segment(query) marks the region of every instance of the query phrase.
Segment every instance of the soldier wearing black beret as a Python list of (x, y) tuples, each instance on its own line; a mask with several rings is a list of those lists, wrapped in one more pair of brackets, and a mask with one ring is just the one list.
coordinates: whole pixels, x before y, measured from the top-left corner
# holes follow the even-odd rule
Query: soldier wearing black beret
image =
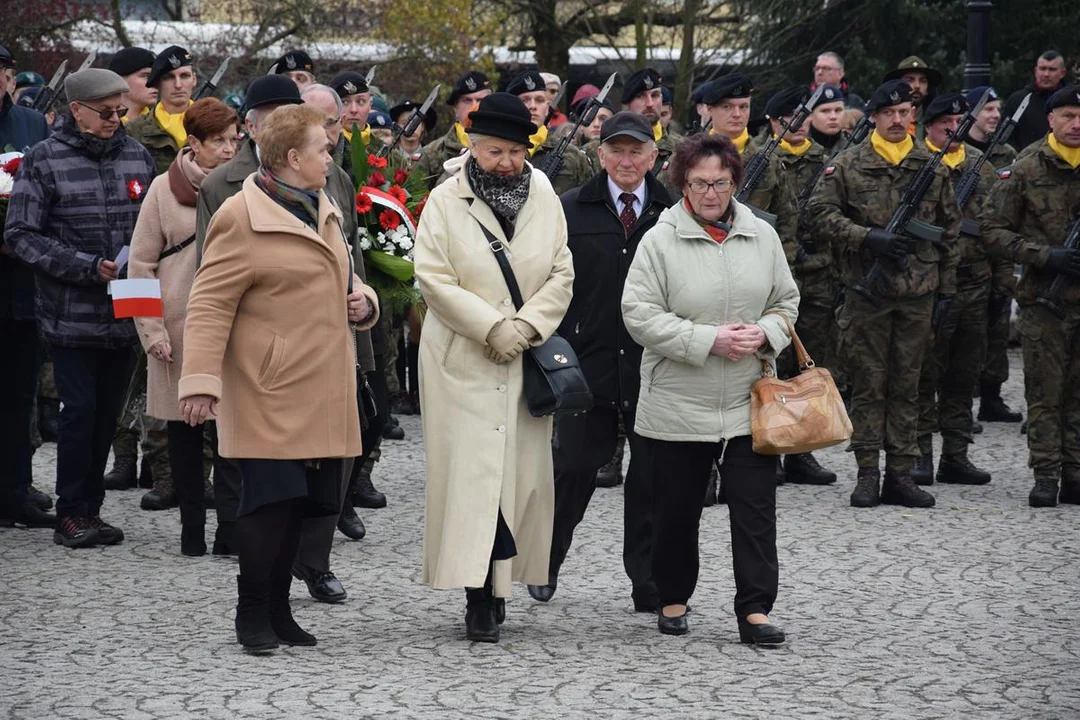
[[(545, 80), (539, 72), (531, 70), (520, 73), (511, 80), (506, 89), (507, 93), (517, 96), (529, 111), (532, 123), (537, 126), (537, 133), (531, 138), (532, 146), (528, 151), (530, 163), (535, 167), (542, 167), (545, 158), (556, 148), (558, 141), (545, 124), (550, 109), (551, 95), (547, 92)], [(557, 194), (561, 194), (588, 181), (594, 175), (591, 164), (584, 154), (571, 144), (564, 153), (558, 173), (549, 178)]]
[[(434, 108), (430, 108), (423, 116), (423, 121), (410, 136), (402, 135), (399, 142), (398, 149), (410, 164), (414, 163), (422, 157), (422, 134), (433, 131), (437, 124), (437, 115)], [(420, 108), (420, 104), (409, 99), (390, 108), (389, 115), (397, 125), (405, 128), (414, 111)]]
[(340, 97), (343, 105), (342, 122), (344, 136), (349, 143), (353, 143), (354, 131), (359, 132), (370, 153), (376, 152), (383, 144), (379, 139), (372, 136), (368, 120), (372, 107), (372, 94), (363, 74), (353, 71), (347, 71), (339, 74), (332, 79), (329, 84)]
[[(676, 140), (665, 131), (660, 121), (663, 102), (662, 78), (658, 71), (652, 68), (645, 68), (632, 74), (625, 80), (620, 99), (625, 109), (643, 115), (653, 128), (658, 153), (653, 173), (659, 176), (668, 163), (675, 150)], [(593, 172), (599, 172), (601, 167), (597, 152), (600, 143), (599, 138), (587, 144), (584, 149), (593, 167)]]
[(284, 74), (291, 78), (297, 85), (301, 93), (308, 87), (316, 82), (314, 64), (310, 55), (305, 50), (293, 50), (280, 57), (270, 68), (268, 74)]
[(123, 105), (129, 109), (124, 119), (125, 123), (147, 113), (158, 99), (158, 91), (156, 87), (150, 87), (147, 83), (156, 59), (153, 53), (142, 47), (126, 47), (117, 52), (109, 62), (108, 68), (122, 77), (131, 90), (123, 95)]
[(468, 115), (482, 99), (492, 93), (491, 82), (484, 73), (477, 71), (470, 71), (456, 81), (446, 103), (454, 109), (455, 121), (445, 135), (424, 146), (421, 151), (421, 158), (416, 167), (416, 171), (422, 174), (429, 188), (434, 188), (443, 174), (443, 163), (466, 152), (468, 143), (467, 139)]
[(833, 85), (825, 85), (821, 96), (812, 111), (809, 122), (809, 137), (816, 143), (831, 152), (837, 143), (842, 137), (843, 119), (846, 106), (847, 97), (842, 89)]
[(197, 81), (191, 52), (179, 46), (170, 46), (155, 58), (146, 80), (146, 87), (157, 89), (157, 101), (148, 112), (133, 120), (127, 126), (128, 133), (147, 148), (153, 157), (157, 174), (165, 173), (178, 152), (187, 142), (187, 133), (183, 126), (183, 116), (191, 104)]

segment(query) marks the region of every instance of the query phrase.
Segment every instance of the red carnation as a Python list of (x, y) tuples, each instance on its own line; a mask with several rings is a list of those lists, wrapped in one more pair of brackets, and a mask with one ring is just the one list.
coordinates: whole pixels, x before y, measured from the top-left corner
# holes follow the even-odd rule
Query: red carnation
[(379, 222), (381, 227), (387, 231), (395, 229), (401, 225), (401, 219), (397, 213), (388, 209), (379, 214)]
[(363, 214), (371, 211), (373, 207), (373, 203), (369, 195), (362, 191), (357, 193), (356, 198), (356, 210), (358, 214)]
[(404, 185), (408, 178), (408, 173), (404, 169), (400, 169), (395, 170), (393, 182), (397, 185)]
[(374, 155), (370, 154), (368, 156), (368, 162), (369, 166), (375, 168), (380, 169), (384, 169), (388, 166), (388, 162), (386, 158), (379, 158)]
[(375, 171), (368, 176), (367, 185), (376, 188), (381, 188), (386, 182), (386, 180), (382, 173)]
[(427, 198), (426, 197), (415, 207), (414, 214), (418, 221), (426, 205)]
[(1, 169), (10, 176), (14, 177), (22, 162), (22, 156), (12, 158), (12, 159), (0, 166)]
[(392, 185), (387, 191), (387, 193), (399, 201), (404, 205), (408, 199), (408, 193), (402, 188), (397, 185)]

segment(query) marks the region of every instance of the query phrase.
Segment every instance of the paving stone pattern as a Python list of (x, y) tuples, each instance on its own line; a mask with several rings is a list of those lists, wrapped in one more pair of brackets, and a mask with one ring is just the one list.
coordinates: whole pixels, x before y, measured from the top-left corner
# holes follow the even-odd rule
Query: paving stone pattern
[[(232, 633), (236, 561), (180, 556), (178, 511), (151, 513), (137, 508), (141, 491), (110, 492), (103, 515), (128, 534), (122, 546), (72, 551), (53, 545), (50, 530), (0, 529), (0, 717), (53, 719), (457, 717), (496, 718), (1001, 718), (1066, 720), (1080, 716), (1080, 506), (1033, 511), (1025, 503), (1030, 483), (1024, 439), (1016, 425), (989, 424), (972, 451), (973, 460), (994, 472), (993, 484), (983, 488), (935, 487), (938, 508), (853, 510), (847, 504), (855, 469), (852, 457), (839, 449), (821, 453), (822, 461), (842, 475), (832, 487), (784, 486), (778, 491), (781, 592), (773, 617), (790, 635), (786, 648), (768, 652), (740, 645), (731, 608), (733, 589), (726, 507), (707, 508), (703, 517), (701, 575), (687, 637), (661, 636), (652, 617), (634, 613), (621, 563), (621, 490), (597, 490), (550, 605), (537, 604), (518, 586), (498, 646), (464, 641), (462, 592), (434, 592), (418, 583), (425, 471), (418, 418), (403, 417), (407, 440), (387, 443), (375, 482), (389, 496), (389, 508), (363, 512), (369, 537), (357, 543), (337, 535), (332, 562), (350, 597), (339, 607), (314, 603), (300, 584), (293, 585), (295, 616), (320, 639), (317, 648), (289, 648), (259, 659), (242, 655)], [(52, 485), (56, 446), (47, 445), (34, 459), (38, 488)], [(1022, 407), (1021, 380), (1016, 355), (1006, 400)]]

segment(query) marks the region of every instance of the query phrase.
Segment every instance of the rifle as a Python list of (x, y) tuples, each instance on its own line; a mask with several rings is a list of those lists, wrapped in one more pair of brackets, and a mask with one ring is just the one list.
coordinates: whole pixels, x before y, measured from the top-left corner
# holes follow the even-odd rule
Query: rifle
[(839, 154), (850, 147), (860, 144), (868, 135), (872, 126), (872, 122), (868, 114), (863, 116), (849, 134), (844, 136), (837, 142), (829, 155), (815, 172), (801, 191), (797, 199), (797, 207), (800, 212), (804, 209), (813, 193), (825, 170)]
[[(1059, 273), (1052, 282), (1050, 288), (1036, 299), (1036, 304), (1046, 308), (1061, 320), (1065, 319), (1066, 310), (1064, 304), (1063, 295), (1069, 281), (1065, 274)], [(1065, 248), (1076, 251), (1080, 248), (1080, 215), (1078, 215), (1070, 227), (1064, 244)]]
[(602, 104), (613, 86), (618, 74), (612, 73), (598, 95), (590, 99), (586, 108), (581, 114), (571, 131), (563, 135), (556, 147), (542, 159), (537, 168), (553, 181), (562, 168), (564, 154), (582, 126), (591, 124)]
[(376, 72), (378, 66), (372, 66), (367, 73), (365, 77), (365, 84), (370, 87), (374, 79)]
[(1022, 101), (1013, 115), (1000, 124), (988, 144), (986, 149), (978, 159), (959, 179), (956, 186), (956, 193), (959, 206), (963, 208), (970, 198), (977, 186), (982, 167), (987, 161), (991, 151), (1000, 144), (1005, 144), (1026, 110), (1032, 95), (1029, 93)]
[(53, 101), (56, 98), (59, 85), (66, 71), (68, 61), (64, 60), (57, 69), (49, 83), (41, 89), (34, 101), (32, 108), (33, 110), (43, 114), (47, 112)]
[[(735, 195), (735, 199), (742, 203), (747, 202), (748, 198), (762, 181), (764, 177), (772, 156), (783, 138), (787, 133), (797, 131), (809, 116), (824, 91), (824, 85), (819, 85), (816, 91), (796, 108), (790, 122), (781, 121), (781, 131), (771, 137), (762, 150), (755, 154), (747, 165), (742, 186)], [(776, 216), (751, 206), (754, 213), (771, 224), (775, 225)]]
[(404, 136), (411, 136), (423, 121), (426, 114), (439, 94), (442, 85), (436, 85), (429, 94), (424, 102), (419, 108), (415, 108), (409, 118), (404, 128), (395, 123), (394, 135), (391, 143), (382, 147), (378, 152), (378, 157), (385, 158), (396, 148)]
[(84, 70), (92, 66), (96, 59), (97, 54), (96, 51), (91, 51), (80, 66), (76, 72)]
[(193, 100), (198, 100), (208, 96), (214, 92), (225, 73), (229, 64), (233, 58), (228, 55), (222, 62), (212, 77), (204, 82), (198, 89), (193, 96)]
[[(888, 233), (906, 234), (918, 240), (924, 240), (940, 247), (942, 229), (918, 220), (914, 216), (920, 202), (933, 183), (934, 176), (952, 142), (952, 137), (922, 166), (905, 190), (900, 203), (885, 228)], [(854, 286), (854, 290), (878, 307), (882, 307), (885, 301), (875, 292), (885, 271), (881, 259), (876, 259), (865, 277)], [(962, 142), (988, 99), (989, 92), (986, 92), (975, 106), (971, 108), (961, 121), (953, 135), (955, 139)], [(911, 265), (905, 256), (902, 261), (896, 262), (896, 269), (903, 273)]]

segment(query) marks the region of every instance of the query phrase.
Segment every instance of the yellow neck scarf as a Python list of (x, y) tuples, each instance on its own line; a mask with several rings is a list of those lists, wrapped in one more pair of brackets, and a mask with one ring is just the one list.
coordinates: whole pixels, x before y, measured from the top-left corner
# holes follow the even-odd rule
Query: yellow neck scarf
[(455, 122), (453, 127), (457, 138), (462, 147), (469, 148), (467, 133), (463, 125), (459, 122)]
[(1047, 137), (1048, 144), (1054, 152), (1074, 169), (1080, 167), (1080, 148), (1076, 148), (1065, 146), (1059, 143), (1053, 133), (1049, 133)]
[[(143, 107), (141, 111), (134, 117), (141, 117), (148, 114), (151, 108), (148, 107)], [(130, 114), (122, 118), (122, 123), (126, 124), (134, 118)]]
[[(361, 139), (363, 140), (365, 147), (370, 146), (371, 140), (371, 129), (370, 125), (365, 125), (365, 128), (360, 133)], [(351, 130), (343, 129), (343, 133), (348, 141), (351, 143), (352, 141), (353, 134)]]
[[(187, 143), (187, 138), (188, 134), (184, 127), (183, 123), (185, 112), (175, 114), (168, 112), (165, 108), (164, 104), (159, 102), (155, 105), (154, 112), (154, 116), (158, 123), (174, 140), (180, 148), (184, 147)], [(189, 106), (194, 103), (189, 101)]]
[[(954, 169), (964, 162), (966, 158), (965, 146), (961, 143), (957, 150), (946, 153), (943, 157), (943, 162), (949, 169)], [(936, 153), (940, 150), (928, 138), (923, 140), (927, 147), (931, 152)]]
[(530, 157), (534, 156), (546, 139), (548, 135), (548, 129), (546, 125), (540, 125), (536, 134), (530, 136), (530, 142), (532, 143), (532, 147), (528, 151)]
[(813, 143), (808, 139), (804, 138), (803, 142), (800, 145), (796, 146), (791, 145), (789, 141), (785, 139), (782, 139), (779, 144), (779, 148), (787, 152), (792, 155), (800, 157), (806, 153), (812, 147)]
[(662, 138), (664, 133), (663, 128), (660, 122), (658, 120), (653, 126), (654, 141), (659, 142)]
[(896, 166), (907, 156), (914, 147), (914, 143), (912, 137), (908, 135), (901, 141), (895, 143), (887, 140), (879, 135), (876, 129), (870, 136), (871, 145), (876, 152), (891, 165)]
[(740, 135), (734, 138), (730, 138), (733, 144), (734, 144), (740, 155), (744, 154), (750, 139), (749, 133), (747, 128), (744, 128)]

